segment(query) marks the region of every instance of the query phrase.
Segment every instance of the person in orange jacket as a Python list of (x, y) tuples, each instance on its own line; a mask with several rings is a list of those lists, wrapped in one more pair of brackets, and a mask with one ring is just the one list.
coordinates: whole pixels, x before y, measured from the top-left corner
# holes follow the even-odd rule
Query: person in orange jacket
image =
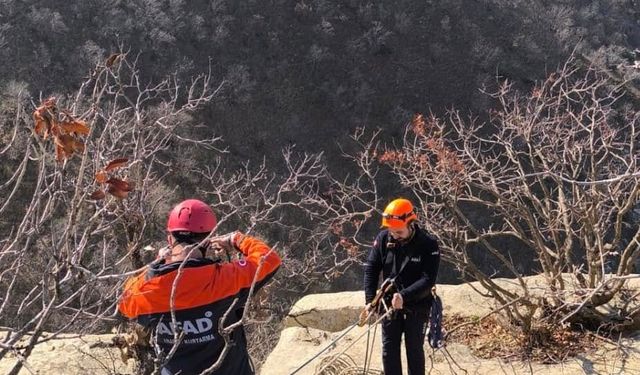
[[(219, 324), (228, 327), (241, 319), (251, 285), (256, 280), (255, 291), (265, 285), (275, 274), (281, 263), (280, 257), (263, 242), (256, 238), (236, 232), (207, 241), (207, 238), (216, 226), (216, 216), (207, 204), (199, 200), (191, 199), (180, 203), (170, 213), (167, 225), (169, 249), (147, 268), (145, 272), (129, 279), (125, 284), (124, 291), (118, 305), (119, 311), (125, 316), (152, 330), (152, 340), (156, 349), (156, 354), (163, 364), (161, 375), (179, 374), (183, 375), (198, 374), (214, 365), (225, 348), (225, 342), (219, 332)], [(241, 325), (231, 333), (230, 347), (215, 374), (255, 374), (247, 350), (247, 343), (244, 329)], [(243, 255), (242, 259), (222, 264), (205, 257), (209, 247), (228, 250), (235, 249)], [(260, 259), (264, 257), (264, 263), (257, 275)], [(219, 321), (230, 310), (223, 322)]]

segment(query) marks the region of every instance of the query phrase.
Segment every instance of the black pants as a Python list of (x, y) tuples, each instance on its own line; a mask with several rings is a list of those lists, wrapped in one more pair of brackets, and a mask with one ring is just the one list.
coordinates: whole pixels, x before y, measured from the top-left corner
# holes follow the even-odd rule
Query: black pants
[(425, 367), (424, 342), (428, 315), (428, 310), (419, 309), (419, 311), (403, 312), (403, 311), (395, 313), (391, 319), (385, 319), (382, 323), (382, 344), (384, 375), (402, 375), (401, 360), (401, 339), (403, 332), (405, 337), (405, 345), (409, 375), (425, 375)]

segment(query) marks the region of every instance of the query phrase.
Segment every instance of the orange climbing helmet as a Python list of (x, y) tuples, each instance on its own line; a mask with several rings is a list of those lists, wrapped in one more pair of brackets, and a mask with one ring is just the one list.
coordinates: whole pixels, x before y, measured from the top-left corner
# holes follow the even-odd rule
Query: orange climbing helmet
[(412, 203), (408, 200), (403, 198), (398, 198), (389, 203), (384, 210), (382, 217), (382, 227), (391, 228), (401, 228), (407, 226), (412, 220), (418, 220)]

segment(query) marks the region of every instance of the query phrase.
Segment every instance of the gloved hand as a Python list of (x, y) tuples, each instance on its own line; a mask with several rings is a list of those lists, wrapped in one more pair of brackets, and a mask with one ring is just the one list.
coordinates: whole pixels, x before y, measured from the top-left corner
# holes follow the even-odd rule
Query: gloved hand
[(367, 313), (371, 311), (373, 309), (373, 305), (372, 307), (371, 303), (369, 303), (365, 305), (365, 310)]
[(372, 312), (373, 308), (370, 303), (366, 304), (364, 308), (361, 312), (359, 316), (358, 324), (359, 326), (363, 326), (368, 323), (370, 323), (375, 320), (376, 313)]
[(216, 253), (221, 252), (226, 252), (228, 255), (233, 250), (240, 251), (238, 246), (240, 242), (243, 235), (240, 232), (237, 231), (230, 233), (219, 236), (213, 237), (210, 241), (210, 246)]

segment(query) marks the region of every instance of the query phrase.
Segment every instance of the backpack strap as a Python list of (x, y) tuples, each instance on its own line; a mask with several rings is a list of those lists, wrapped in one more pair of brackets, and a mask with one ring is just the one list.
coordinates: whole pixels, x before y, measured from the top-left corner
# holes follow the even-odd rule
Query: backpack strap
[(410, 260), (413, 252), (411, 252), (406, 254), (406, 256), (400, 266), (400, 270), (397, 270), (397, 264), (396, 260), (397, 258), (394, 254), (393, 263), (393, 277), (394, 279), (398, 277), (402, 272)]
[(390, 276), (391, 279), (396, 279), (402, 272), (406, 266), (409, 262), (413, 254), (413, 251), (408, 251), (400, 266), (398, 270), (397, 257), (393, 250), (388, 250), (388, 243), (394, 244), (394, 248), (398, 245), (394, 241), (393, 243), (389, 237), (384, 244), (384, 249), (386, 252), (384, 259), (386, 264), (389, 259), (387, 257), (392, 257), (391, 261), (392, 263), (392, 273)]

